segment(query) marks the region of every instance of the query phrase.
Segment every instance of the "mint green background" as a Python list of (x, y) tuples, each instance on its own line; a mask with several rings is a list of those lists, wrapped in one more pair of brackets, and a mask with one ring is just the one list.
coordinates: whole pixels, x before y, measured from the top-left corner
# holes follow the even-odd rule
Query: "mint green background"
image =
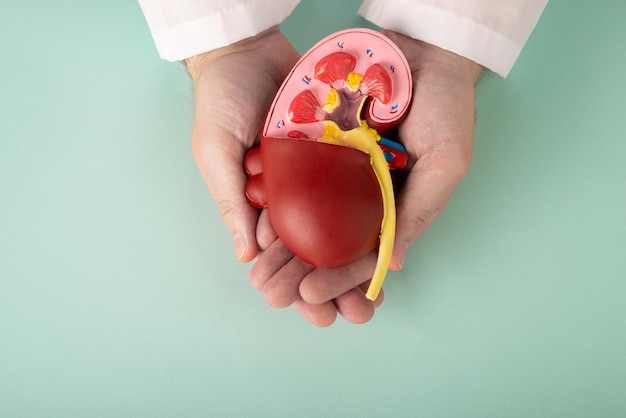
[[(192, 94), (182, 66), (159, 60), (140, 9), (135, 1), (1, 2), (0, 21), (0, 417), (242, 416), (275, 417), (626, 416), (626, 33), (624, 1), (552, 0), (508, 79), (490, 76), (479, 85), (475, 154), (472, 169), (436, 223), (413, 247), (404, 271), (388, 276), (385, 302), (369, 325), (353, 326), (340, 319), (329, 329), (315, 329), (290, 309), (272, 310), (247, 283), (248, 265), (237, 264), (230, 236), (191, 158)], [(355, 15), (359, 1), (304, 1), (282, 27), (301, 52), (333, 30), (367, 24)]]

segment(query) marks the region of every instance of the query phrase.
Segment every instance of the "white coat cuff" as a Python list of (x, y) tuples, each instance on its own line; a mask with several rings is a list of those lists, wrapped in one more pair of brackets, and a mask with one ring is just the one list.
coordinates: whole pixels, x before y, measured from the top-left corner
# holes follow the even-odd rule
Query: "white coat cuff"
[(449, 10), (418, 2), (398, 1), (386, 1), (366, 0), (359, 10), (359, 14), (380, 27), (398, 32), (453, 52), (474, 61), (504, 77), (508, 75), (519, 55), (527, 38), (536, 24), (536, 20), (528, 27), (521, 27), (523, 42), (516, 42), (510, 37), (468, 17), (456, 14)]
[(300, 0), (277, 1), (273, 0), (255, 1), (242, 1), (220, 10), (209, 12), (191, 19), (173, 24), (168, 24), (166, 12), (159, 8), (159, 2), (149, 0), (139, 0), (149, 26), (154, 41), (161, 58), (170, 61), (182, 60), (201, 53), (228, 45), (238, 41), (258, 34), (271, 27), (280, 23), (289, 16), (298, 4)]

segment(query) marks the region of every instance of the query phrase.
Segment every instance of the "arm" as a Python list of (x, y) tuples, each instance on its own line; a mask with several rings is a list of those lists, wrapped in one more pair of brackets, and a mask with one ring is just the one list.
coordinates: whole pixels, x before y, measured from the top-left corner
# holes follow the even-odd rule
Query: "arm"
[[(409, 154), (406, 180), (397, 194), (397, 229), (390, 269), (401, 269), (410, 246), (434, 221), (469, 169), (472, 153), (475, 110), (475, 85), (484, 66), (503, 76), (507, 76), (548, 0), (513, 0), (501, 3), (482, 0), (440, 0), (414, 1), (409, 9), (401, 8), (408, 2), (392, 0), (366, 0), (360, 11), (366, 18), (385, 28), (385, 32), (404, 52), (412, 70), (414, 87), (411, 111), (399, 128), (399, 135)], [(262, 291), (269, 303), (278, 307), (292, 303), (311, 323), (329, 326), (337, 312), (351, 322), (366, 322), (373, 316), (375, 308), (382, 303), (382, 296), (373, 302), (367, 300), (363, 291), (374, 270), (375, 255), (370, 255), (350, 266), (332, 270), (313, 270), (301, 265), (280, 247), (278, 242), (260, 256), (251, 273), (252, 285)], [(289, 266), (291, 280), (287, 281), (282, 276), (283, 266)]]
[[(249, 206), (243, 192), (246, 177), (242, 165), (245, 152), (256, 143), (266, 111), (283, 79), (300, 56), (275, 26), (286, 18), (298, 4), (300, 0), (139, 0), (161, 58), (173, 61), (183, 59), (194, 85), (195, 101), (195, 114), (192, 144), (195, 160), (223, 216), (233, 235), (237, 257), (242, 261), (251, 261), (258, 253), (256, 238), (257, 211)], [(274, 52), (277, 46), (284, 52), (277, 58)]]
[[(231, 0), (226, 14), (238, 24), (214, 26), (222, 12), (196, 0), (172, 1), (170, 6), (148, 0), (140, 0), (161, 56), (172, 60), (188, 58), (186, 63), (195, 86), (196, 104), (193, 139), (194, 157), (233, 234), (239, 259), (246, 262), (259, 255), (250, 277), (253, 286), (260, 291), (271, 305), (279, 307), (293, 305), (309, 322), (322, 326), (331, 324), (338, 313), (351, 322), (367, 322), (382, 302), (383, 295), (373, 302), (366, 299), (364, 290), (374, 270), (376, 255), (370, 254), (352, 265), (336, 269), (313, 269), (293, 256), (276, 237), (264, 213), (260, 215), (246, 203), (243, 193), (244, 176), (241, 165), (245, 151), (256, 141), (265, 110), (283, 79), (299, 56), (281, 33), (268, 22), (279, 23), (281, 14), (274, 13), (234, 17), (229, 13), (242, 7), (241, 0)], [(398, 9), (396, 0), (367, 0), (361, 9), (366, 18), (390, 30), (386, 32), (400, 47), (407, 57), (416, 80), (412, 111), (398, 131), (411, 157), (407, 179), (398, 197), (398, 227), (392, 258), (391, 269), (401, 269), (408, 248), (434, 220), (469, 168), (473, 137), (474, 115), (474, 86), (483, 65), (505, 76), (533, 27), (516, 30), (517, 40), (522, 42), (494, 64), (476, 52), (455, 49), (455, 45), (472, 34), (469, 30), (455, 36), (455, 21), (467, 19), (438, 9), (441, 4), (452, 5), (451, 0), (415, 2), (417, 8), (410, 13)], [(442, 16), (455, 17), (428, 27), (424, 13), (418, 14), (420, 5), (439, 11)], [(268, 43), (281, 43), (289, 52), (281, 60), (272, 62)], [(244, 78), (261, 76), (263, 82), (258, 89), (241, 88), (242, 71)], [(265, 15), (266, 21), (248, 33), (245, 28), (232, 28)], [(534, 0), (529, 6), (531, 21), (537, 18), (546, 2)], [(279, 3), (294, 8), (297, 0), (265, 0), (266, 7)], [(479, 44), (482, 22), (474, 25), (476, 39), (464, 45), (475, 46)], [(231, 102), (242, 111), (234, 114), (216, 105)], [(262, 31), (266, 26), (272, 29), (240, 42), (232, 42)], [(195, 19), (179, 13), (183, 10), (199, 12)], [(235, 119), (229, 125), (218, 119), (220, 115)], [(209, 100), (214, 94), (222, 95), (223, 100)], [(237, 99), (232, 93), (248, 92)], [(221, 32), (230, 32), (233, 37), (221, 36)], [(421, 32), (412, 32), (417, 26)], [(491, 51), (485, 47), (478, 51)]]

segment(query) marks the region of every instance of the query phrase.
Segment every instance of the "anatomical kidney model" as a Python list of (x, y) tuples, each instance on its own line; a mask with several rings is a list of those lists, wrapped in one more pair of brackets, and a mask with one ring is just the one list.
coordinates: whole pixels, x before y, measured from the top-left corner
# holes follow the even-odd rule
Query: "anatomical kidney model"
[(311, 48), (297, 63), (280, 88), (268, 113), (261, 137), (260, 146), (248, 152), (244, 164), (249, 179), (245, 189), (248, 199), (254, 206), (267, 209), (273, 227), (287, 248), (304, 261), (321, 268), (339, 267), (354, 262), (378, 246), (378, 258), (374, 274), (366, 295), (371, 300), (376, 299), (389, 266), (395, 234), (395, 201), (390, 168), (404, 168), (407, 158), (404, 147), (383, 137), (379, 134), (399, 123), (407, 113), (412, 92), (412, 80), (408, 63), (400, 50), (387, 38), (378, 32), (367, 29), (349, 29), (332, 34)]

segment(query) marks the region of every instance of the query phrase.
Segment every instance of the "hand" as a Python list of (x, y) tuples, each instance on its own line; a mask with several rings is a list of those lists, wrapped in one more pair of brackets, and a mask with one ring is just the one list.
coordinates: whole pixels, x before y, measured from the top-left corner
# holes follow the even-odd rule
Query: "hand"
[(269, 305), (279, 308), (292, 306), (309, 322), (317, 326), (330, 326), (335, 320), (339, 312), (347, 321), (354, 323), (365, 323), (373, 317), (374, 311), (383, 301), (384, 295), (382, 289), (377, 299), (373, 302), (364, 297), (376, 263), (377, 251), (374, 251), (351, 265), (334, 269), (316, 269), (303, 261), (290, 252), (276, 235), (265, 210), (259, 218), (258, 231), (259, 246), (265, 249), (259, 256), (250, 273), (250, 280), (253, 287), (261, 292)]
[(412, 106), (407, 117), (399, 127), (398, 135), (409, 153), (406, 179), (397, 198), (397, 222), (396, 235), (391, 265), (392, 270), (401, 270), (409, 248), (415, 241), (434, 221), (469, 169), (472, 155), (475, 114), (475, 87), (483, 69), (479, 64), (453, 53), (390, 31), (383, 31), (405, 54), (413, 75), (414, 84)]
[[(399, 46), (406, 56), (413, 74), (414, 90), (410, 113), (399, 128), (398, 133), (409, 154), (409, 163), (406, 169), (406, 178), (397, 199), (397, 229), (391, 265), (392, 271), (401, 269), (410, 246), (435, 219), (470, 167), (472, 150), (475, 107), (474, 87), (482, 70), (481, 66), (458, 55), (387, 30), (386, 35)], [(365, 298), (365, 290), (374, 270), (376, 255), (375, 251), (352, 265), (336, 269), (314, 269), (291, 254), (277, 238), (272, 244), (275, 237), (266, 217), (262, 215), (259, 224), (259, 241), (266, 250), (261, 253), (250, 275), (252, 285), (262, 293), (269, 304), (276, 307), (294, 306), (312, 325), (327, 326), (333, 323), (338, 313), (351, 323), (366, 323), (373, 317), (375, 308), (382, 304), (383, 292), (374, 303)]]
[(298, 53), (276, 26), (256, 36), (225, 47), (189, 58), (185, 63), (194, 85), (195, 99), (195, 117), (192, 138), (192, 149), (195, 160), (233, 236), (238, 259), (244, 262), (251, 261), (259, 251), (256, 239), (256, 230), (258, 210), (248, 204), (244, 191), (247, 177), (243, 169), (244, 154), (258, 141), (267, 111), (278, 89), (299, 58)]

